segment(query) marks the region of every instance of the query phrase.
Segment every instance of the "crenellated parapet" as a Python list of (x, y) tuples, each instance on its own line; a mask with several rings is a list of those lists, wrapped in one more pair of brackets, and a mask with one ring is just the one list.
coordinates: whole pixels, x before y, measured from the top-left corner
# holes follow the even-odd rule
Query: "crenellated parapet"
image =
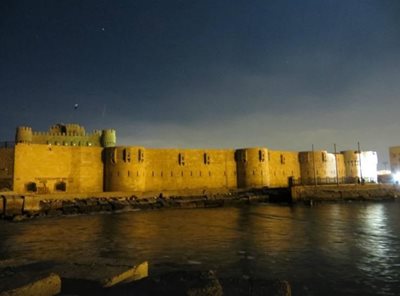
[(87, 133), (84, 128), (84, 127), (77, 124), (57, 124), (50, 127), (49, 131), (33, 131), (31, 127), (26, 127), (22, 126), (17, 128), (16, 137), (16, 143), (41, 144), (64, 146), (85, 146), (108, 147), (112, 147), (116, 145), (116, 132), (112, 129), (102, 130), (104, 131), (95, 130), (91, 133)]
[(106, 129), (101, 132), (101, 145), (104, 147), (112, 147), (116, 146), (116, 131), (113, 129)]
[(15, 142), (18, 143), (32, 143), (33, 135), (32, 129), (31, 127), (23, 126), (19, 126), (21, 127), (17, 127), (16, 132)]

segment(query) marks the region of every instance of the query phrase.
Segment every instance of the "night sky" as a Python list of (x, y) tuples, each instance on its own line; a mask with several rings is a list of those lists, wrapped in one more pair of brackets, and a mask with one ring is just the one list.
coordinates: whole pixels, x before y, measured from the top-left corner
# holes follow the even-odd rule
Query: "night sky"
[(363, 150), (377, 150), (381, 166), (388, 160), (388, 147), (400, 143), (400, 1), (339, 0), (261, 0), (246, 1), (222, 0), (101, 1), (63, 0), (36, 1), (1, 0), (0, 5), (0, 139), (12, 141), (17, 125), (28, 125), (37, 130), (47, 130), (51, 124), (75, 122), (84, 125), (87, 131), (105, 128), (116, 128), (119, 144), (142, 145), (152, 147), (176, 147), (233, 148), (257, 146), (286, 150), (311, 150), (312, 143), (318, 149), (333, 150), (333, 143), (337, 144), (338, 150), (357, 149), (358, 140)]

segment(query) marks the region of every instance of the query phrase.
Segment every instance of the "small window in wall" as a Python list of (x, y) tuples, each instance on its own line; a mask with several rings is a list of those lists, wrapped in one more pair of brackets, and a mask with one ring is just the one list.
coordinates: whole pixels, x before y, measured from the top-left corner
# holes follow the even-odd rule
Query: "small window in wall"
[(281, 164), (285, 164), (285, 157), (282, 153), (280, 156), (280, 158)]
[(241, 159), (243, 162), (247, 162), (247, 151), (245, 150), (243, 151), (242, 151), (241, 155)]
[(210, 178), (211, 176), (211, 171), (208, 172), (209, 176)]
[(255, 175), (255, 170), (252, 171), (253, 175)]
[(162, 178), (163, 176), (163, 172), (161, 170), (160, 175)]
[(200, 170), (199, 175), (200, 178), (202, 176), (202, 172)]
[(128, 177), (130, 177), (130, 171), (128, 169)]
[(152, 177), (156, 176), (155, 175), (154, 171), (152, 171)]
[(191, 170), (190, 172), (190, 176), (193, 176), (193, 172)]
[(323, 151), (322, 154), (322, 161), (325, 162), (327, 161), (327, 158), (325, 153)]
[(170, 175), (172, 176), (170, 177), (173, 177), (173, 173), (172, 170)]
[(55, 185), (55, 189), (56, 191), (60, 191), (65, 192), (66, 190), (66, 183), (62, 181), (58, 182)]
[(114, 147), (111, 152), (111, 163), (115, 164), (117, 161), (117, 151)]
[(265, 152), (263, 150), (259, 150), (259, 160), (260, 162), (264, 162), (265, 160)]
[(183, 153), (179, 153), (178, 156), (178, 161), (179, 165), (184, 166), (185, 164), (185, 155), (184, 157)]
[(209, 163), (210, 165), (210, 155), (206, 153), (204, 153), (203, 158), (204, 164), (208, 165)]
[(181, 176), (183, 177), (184, 176), (184, 172), (182, 170), (181, 172)]
[(30, 192), (37, 192), (37, 186), (35, 182), (31, 182), (26, 185), (26, 190)]
[(123, 151), (123, 158), (124, 162), (130, 162), (131, 160), (131, 155), (129, 150), (125, 148)]
[(139, 149), (138, 152), (138, 162), (144, 162), (144, 151), (141, 149)]
[(235, 161), (237, 162), (241, 161), (242, 162), (247, 162), (247, 151), (245, 150), (237, 150), (239, 151), (235, 151)]

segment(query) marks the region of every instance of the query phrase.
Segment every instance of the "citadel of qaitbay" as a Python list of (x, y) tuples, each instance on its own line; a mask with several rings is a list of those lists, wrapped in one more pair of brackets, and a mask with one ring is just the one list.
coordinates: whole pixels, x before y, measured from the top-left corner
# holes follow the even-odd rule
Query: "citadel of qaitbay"
[(171, 192), (184, 196), (196, 191), (213, 190), (229, 190), (259, 188), (286, 188), (295, 183), (304, 185), (315, 184), (368, 182), (377, 183), (377, 153), (373, 151), (346, 150), (339, 153), (329, 153), (325, 151), (281, 151), (271, 150), (266, 147), (256, 147), (236, 149), (159, 149), (136, 146), (117, 146), (116, 131), (112, 129), (96, 130), (90, 133), (86, 132), (83, 126), (76, 124), (54, 124), (47, 132), (35, 131), (26, 126), (17, 127), (14, 145), (4, 145), (0, 149), (0, 189), (11, 191), (17, 194), (52, 194), (59, 193), (84, 194), (104, 192), (130, 192), (138, 194), (153, 192), (164, 194)]

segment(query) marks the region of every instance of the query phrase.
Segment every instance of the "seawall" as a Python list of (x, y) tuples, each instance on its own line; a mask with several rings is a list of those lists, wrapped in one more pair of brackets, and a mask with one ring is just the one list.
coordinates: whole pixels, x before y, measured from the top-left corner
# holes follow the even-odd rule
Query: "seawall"
[(106, 192), (79, 194), (66, 194), (68, 193), (19, 195), (12, 192), (6, 192), (0, 193), (0, 217), (12, 220), (21, 220), (27, 218), (42, 216), (50, 216), (93, 213), (95, 212), (130, 211), (135, 210), (169, 208), (203, 208), (250, 204), (262, 202), (295, 203), (299, 202), (348, 201), (372, 201), (395, 200), (400, 196), (400, 187), (392, 185), (373, 184), (353, 185), (294, 186), (292, 188), (268, 189), (230, 190), (226, 189), (174, 191), (156, 192)]
[(191, 190), (182, 195), (182, 192), (168, 191), (161, 194), (158, 192), (104, 192), (88, 194), (66, 194), (18, 195), (11, 192), (0, 194), (0, 217), (13, 220), (21, 220), (27, 218), (42, 216), (52, 216), (78, 214), (84, 214), (96, 212), (127, 211), (146, 209), (175, 208), (200, 208), (219, 207), (233, 205), (239, 205), (252, 203), (274, 201), (279, 193), (272, 193), (270, 198), (270, 192), (262, 190), (241, 190), (231, 191), (224, 189), (219, 190)]
[(293, 186), (291, 189), (292, 202), (307, 201), (348, 201), (352, 200), (363, 201), (370, 201), (393, 200), (400, 196), (400, 187), (398, 186), (386, 184), (342, 184), (338, 185), (329, 185), (315, 186), (311, 185), (305, 186)]

